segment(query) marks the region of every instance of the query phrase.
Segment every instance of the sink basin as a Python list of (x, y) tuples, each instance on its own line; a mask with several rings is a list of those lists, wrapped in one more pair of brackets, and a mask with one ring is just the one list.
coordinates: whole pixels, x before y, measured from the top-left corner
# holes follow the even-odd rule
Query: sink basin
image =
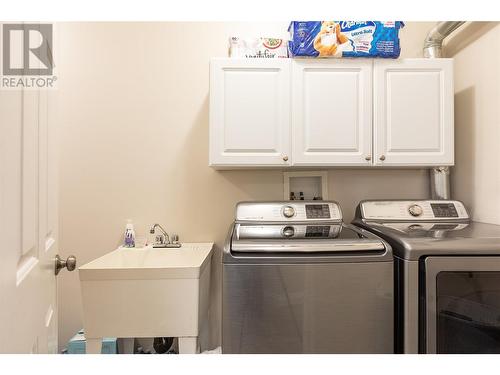
[(196, 352), (198, 348), (198, 336), (207, 330), (207, 320), (209, 295), (210, 265), (213, 243), (183, 243), (181, 248), (155, 248), (148, 246), (141, 248), (119, 248), (78, 268), (81, 285), (84, 325), (88, 352), (101, 352), (97, 344), (102, 337), (179, 337), (179, 350), (185, 348), (184, 352)]
[(90, 262), (79, 268), (80, 281), (92, 280), (115, 279), (141, 279), (198, 278), (209, 262), (213, 244), (197, 243), (190, 244), (183, 244), (181, 248), (154, 248), (150, 246), (138, 248), (126, 248), (122, 247)]

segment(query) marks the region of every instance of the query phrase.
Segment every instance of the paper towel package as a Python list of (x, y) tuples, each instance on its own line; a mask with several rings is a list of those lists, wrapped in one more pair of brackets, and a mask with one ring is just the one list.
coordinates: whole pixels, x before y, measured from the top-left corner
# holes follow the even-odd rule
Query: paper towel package
[(229, 40), (229, 56), (232, 58), (288, 58), (287, 42), (278, 38), (247, 38), (231, 37)]
[(354, 21), (292, 21), (288, 30), (290, 34), (289, 49), (291, 57), (299, 56), (310, 57), (366, 57), (397, 58), (400, 54), (399, 31), (405, 24), (400, 21), (364, 21), (360, 22)]

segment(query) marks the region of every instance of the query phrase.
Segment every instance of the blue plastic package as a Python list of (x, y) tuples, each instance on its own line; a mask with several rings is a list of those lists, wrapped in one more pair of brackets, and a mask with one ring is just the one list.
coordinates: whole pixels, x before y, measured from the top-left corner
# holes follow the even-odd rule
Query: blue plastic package
[[(66, 352), (68, 354), (86, 354), (86, 341), (83, 330), (81, 330), (74, 336), (69, 340)], [(117, 343), (117, 338), (103, 338), (102, 343), (101, 354), (118, 354)]]
[(363, 21), (359, 22), (355, 21), (292, 21), (288, 29), (290, 33), (289, 50), (291, 57), (299, 56), (314, 57), (365, 57), (398, 58), (400, 54), (399, 31), (405, 24), (400, 21)]

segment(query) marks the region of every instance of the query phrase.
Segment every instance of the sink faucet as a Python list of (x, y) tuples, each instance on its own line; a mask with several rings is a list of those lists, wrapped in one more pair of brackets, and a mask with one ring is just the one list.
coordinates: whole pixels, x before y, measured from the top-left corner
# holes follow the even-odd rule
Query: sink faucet
[(156, 243), (160, 245), (165, 245), (170, 244), (170, 239), (168, 234), (163, 228), (160, 224), (155, 223), (150, 229), (150, 233), (155, 235), (155, 231), (157, 227), (161, 232), (162, 234), (156, 237)]

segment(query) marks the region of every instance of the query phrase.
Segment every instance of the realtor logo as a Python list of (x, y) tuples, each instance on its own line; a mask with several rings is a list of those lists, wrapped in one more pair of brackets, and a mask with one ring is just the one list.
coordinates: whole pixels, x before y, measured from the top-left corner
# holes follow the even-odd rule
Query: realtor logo
[(53, 70), (52, 51), (52, 24), (3, 24), (3, 75), (52, 75)]
[(53, 88), (57, 77), (53, 75), (54, 68), (53, 53), (53, 24), (43, 24), (9, 23), (2, 25), (2, 60), (2, 75), (0, 88), (25, 89)]

